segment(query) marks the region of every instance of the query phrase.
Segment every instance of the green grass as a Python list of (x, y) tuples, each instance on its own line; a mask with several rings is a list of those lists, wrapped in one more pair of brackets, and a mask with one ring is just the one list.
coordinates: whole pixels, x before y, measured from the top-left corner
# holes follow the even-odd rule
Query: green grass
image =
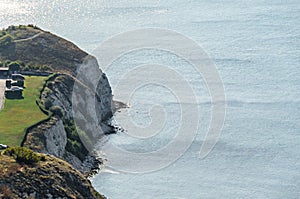
[(39, 108), (36, 104), (36, 100), (39, 96), (39, 93), (47, 77), (26, 76), (25, 83), (25, 88), (23, 94), (24, 99), (5, 99), (5, 103), (4, 107), (0, 112), (0, 143), (5, 144), (11, 146), (16, 146), (20, 145), (22, 140), (24, 136), (24, 129), (48, 117), (45, 114), (41, 112)]
[(14, 39), (23, 39), (34, 36), (34, 35), (39, 33), (42, 31), (38, 28), (33, 26), (18, 25), (20, 26), (10, 26), (5, 30), (0, 31), (0, 37), (6, 34), (7, 35), (9, 34)]

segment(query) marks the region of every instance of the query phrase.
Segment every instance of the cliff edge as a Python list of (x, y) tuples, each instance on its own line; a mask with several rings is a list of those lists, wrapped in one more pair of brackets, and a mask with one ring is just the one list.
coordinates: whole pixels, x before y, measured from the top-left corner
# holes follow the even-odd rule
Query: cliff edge
[(4, 61), (8, 60), (13, 61), (20, 61), (24, 63), (24, 69), (27, 65), (28, 70), (34, 69), (33, 70), (39, 69), (43, 66), (48, 67), (45, 69), (55, 72), (67, 72), (75, 75), (78, 65), (80, 65), (88, 54), (82, 50), (74, 44), (68, 41), (49, 32), (43, 30), (35, 26), (31, 25), (25, 26), (21, 25), (19, 26), (11, 26), (4, 30), (0, 31), (0, 60)]
[[(17, 163), (10, 156), (0, 155), (1, 174), (0, 178), (1, 192), (7, 191), (16, 197), (53, 198), (104, 198), (91, 187), (90, 183), (85, 177), (90, 174), (94, 169), (98, 169), (101, 161), (96, 158), (89, 146), (94, 144), (106, 134), (114, 130), (108, 123), (113, 114), (111, 87), (106, 76), (101, 70), (95, 58), (82, 50), (72, 43), (51, 33), (32, 25), (11, 26), (0, 31), (0, 67), (9, 66), (14, 63), (20, 66), (20, 70), (22, 74), (39, 75), (51, 74), (45, 83), (36, 102), (42, 112), (49, 117), (27, 128), (21, 146), (28, 148), (39, 153), (47, 154), (45, 161), (41, 161), (33, 167)], [(73, 94), (74, 85), (81, 91), (82, 97), (74, 104)], [(78, 72), (83, 64), (86, 68), (85, 78), (77, 78)], [(89, 77), (96, 75), (98, 80), (97, 85), (90, 85)], [(77, 126), (73, 106), (76, 105), (76, 119), (83, 125)], [(81, 137), (88, 137), (88, 142), (83, 142)], [(96, 117), (89, 117), (89, 113), (93, 113)], [(94, 104), (93, 108), (89, 104)], [(100, 131), (95, 133), (95, 129)]]
[[(87, 53), (83, 51), (74, 44), (66, 40), (32, 25), (24, 26), (11, 26), (0, 32), (0, 62), (5, 63), (14, 61), (20, 63), (21, 69), (24, 73), (46, 72), (53, 73), (49, 78), (42, 89), (37, 103), (43, 112), (49, 115), (49, 119), (27, 130), (22, 146), (30, 148), (38, 152), (54, 155), (67, 161), (77, 169), (84, 173), (89, 172), (98, 162), (91, 153), (91, 149), (80, 139), (86, 135), (94, 135), (98, 126), (102, 127), (95, 137), (88, 138), (93, 142), (99, 140), (104, 134), (113, 130), (106, 122), (112, 117), (112, 93), (110, 85), (106, 76), (101, 70), (95, 58)], [(75, 125), (72, 107), (74, 106), (72, 100), (74, 83), (84, 92), (91, 90), (94, 92), (86, 99), (86, 95), (81, 103), (81, 108), (76, 109), (76, 115), (81, 122), (80, 129)], [(96, 89), (92, 87), (87, 79), (77, 79), (77, 73), (83, 65), (88, 76), (97, 75), (99, 79)], [(95, 112), (96, 117), (92, 118), (89, 116), (91, 112)], [(95, 103), (94, 107), (88, 106)]]
[[(96, 192), (89, 181), (81, 173), (76, 170), (68, 163), (53, 156), (34, 153), (31, 153), (31, 159), (36, 156), (41, 156), (43, 160), (30, 164), (24, 162), (15, 157), (9, 151), (4, 153), (0, 154), (0, 198), (34, 198), (38, 199), (51, 198), (70, 198), (87, 199), (85, 198), (94, 199), (104, 199), (105, 197)], [(22, 152), (28, 152), (28, 150), (22, 150)]]

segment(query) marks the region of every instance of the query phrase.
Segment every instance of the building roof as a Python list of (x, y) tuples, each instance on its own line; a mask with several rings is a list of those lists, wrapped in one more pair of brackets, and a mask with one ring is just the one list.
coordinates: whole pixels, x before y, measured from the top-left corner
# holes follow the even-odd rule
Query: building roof
[(0, 71), (9, 71), (9, 68), (5, 67), (0, 67)]

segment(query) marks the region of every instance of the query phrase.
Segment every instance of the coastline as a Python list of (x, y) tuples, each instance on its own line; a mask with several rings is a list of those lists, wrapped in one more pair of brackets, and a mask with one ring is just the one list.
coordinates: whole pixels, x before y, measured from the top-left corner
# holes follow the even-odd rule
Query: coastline
[[(97, 150), (90, 153), (86, 158), (87, 162), (86, 163), (89, 168), (89, 172), (88, 170), (85, 174), (89, 179), (97, 174), (99, 174), (102, 169), (102, 167), (104, 164), (105, 160), (101, 154), (98, 154)], [(129, 108), (129, 107), (126, 103), (119, 101), (114, 100), (113, 103), (113, 115), (116, 113), (116, 112), (120, 112), (123, 109)], [(112, 129), (109, 131), (107, 131), (104, 133), (107, 137), (107, 135), (116, 134), (118, 133), (120, 128), (119, 127), (114, 125), (109, 122), (108, 121), (112, 119), (114, 117), (112, 116), (107, 122), (110, 124), (106, 124)], [(97, 144), (101, 143), (102, 140), (103, 142), (103, 138), (101, 138)], [(101, 146), (98, 147), (101, 148)], [(84, 163), (85, 165), (85, 160)]]
[(120, 110), (124, 109), (129, 108), (129, 105), (123, 102), (115, 100), (113, 100), (113, 114), (120, 111)]
[[(74, 44), (66, 40), (32, 25), (24, 26), (11, 26), (3, 32), (12, 39), (4, 46), (0, 52), (0, 61), (7, 60), (13, 61), (18, 60), (19, 65), (22, 66), (19, 70), (33, 73), (44, 72), (41, 67), (47, 65), (47, 72), (52, 74), (48, 78), (39, 92), (39, 96), (34, 103), (49, 117), (27, 128), (21, 145), (36, 152), (54, 156), (69, 163), (74, 169), (82, 174), (87, 178), (98, 173), (103, 165), (104, 159), (98, 155), (96, 151), (89, 152), (88, 146), (85, 145), (80, 138), (80, 133), (88, 136), (93, 145), (97, 144), (97, 140), (102, 139), (107, 135), (117, 133), (117, 128), (109, 123), (115, 113), (128, 106), (124, 103), (119, 101), (114, 101), (110, 85), (104, 73), (101, 71), (96, 59), (80, 49)], [(72, 98), (73, 90), (77, 82), (82, 92), (89, 92), (85, 89), (89, 86), (89, 81), (83, 81), (76, 78), (78, 65), (86, 65), (85, 74), (91, 73), (101, 75), (96, 92), (96, 105), (97, 109), (91, 109), (83, 105), (77, 109), (78, 113), (74, 113), (72, 108), (74, 105)], [(79, 99), (78, 104), (92, 104), (95, 100), (94, 95), (85, 94)], [(95, 124), (99, 122), (103, 133), (94, 136), (95, 128)], [(78, 128), (74, 121), (76, 116), (80, 117), (76, 118), (84, 124)], [(94, 111), (98, 118), (89, 118), (89, 111)], [(24, 37), (19, 38), (18, 35), (24, 35)], [(44, 51), (42, 56), (40, 51)]]

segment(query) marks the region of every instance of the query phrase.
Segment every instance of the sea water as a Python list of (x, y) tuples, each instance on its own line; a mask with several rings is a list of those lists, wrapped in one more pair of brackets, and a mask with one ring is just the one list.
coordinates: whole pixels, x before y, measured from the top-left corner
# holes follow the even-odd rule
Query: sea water
[[(200, 120), (198, 131), (188, 150), (179, 159), (169, 166), (150, 173), (139, 174), (125, 173), (107, 168), (91, 179), (94, 187), (109, 198), (115, 199), (122, 198), (185, 198), (189, 199), (206, 198), (300, 198), (300, 192), (300, 68), (300, 2), (296, 0), (271, 0), (267, 1), (255, 0), (247, 1), (221, 0), (168, 0), (100, 1), (92, 0), (84, 1), (74, 0), (54, 1), (36, 0), (0, 0), (0, 26), (4, 28), (12, 24), (25, 24), (32, 23), (72, 41), (85, 50), (91, 53), (100, 43), (116, 34), (140, 28), (164, 28), (176, 31), (196, 41), (208, 54), (214, 62), (224, 85), (226, 100), (226, 116), (222, 132), (216, 145), (206, 158), (199, 160), (199, 152), (209, 125), (211, 112), (210, 96), (203, 78), (192, 73), (187, 63), (168, 53), (145, 49), (125, 55), (117, 60), (109, 70), (105, 71), (113, 88), (117, 85), (123, 74), (134, 66), (152, 63), (166, 65), (183, 70), (184, 77), (195, 91)], [(180, 122), (178, 103), (172, 94), (157, 86), (150, 86), (136, 91), (130, 102), (130, 110), (124, 110), (116, 115), (121, 126), (128, 111), (137, 125), (150, 124), (149, 109), (154, 104), (161, 103), (166, 110), (166, 123), (161, 133), (149, 140), (138, 140), (130, 138), (125, 132), (110, 136), (110, 142), (128, 150), (141, 152), (154, 151), (164, 146), (173, 139), (175, 130)], [(114, 93), (115, 98), (122, 101), (120, 93)], [(191, 123), (195, 122), (191, 117)]]

